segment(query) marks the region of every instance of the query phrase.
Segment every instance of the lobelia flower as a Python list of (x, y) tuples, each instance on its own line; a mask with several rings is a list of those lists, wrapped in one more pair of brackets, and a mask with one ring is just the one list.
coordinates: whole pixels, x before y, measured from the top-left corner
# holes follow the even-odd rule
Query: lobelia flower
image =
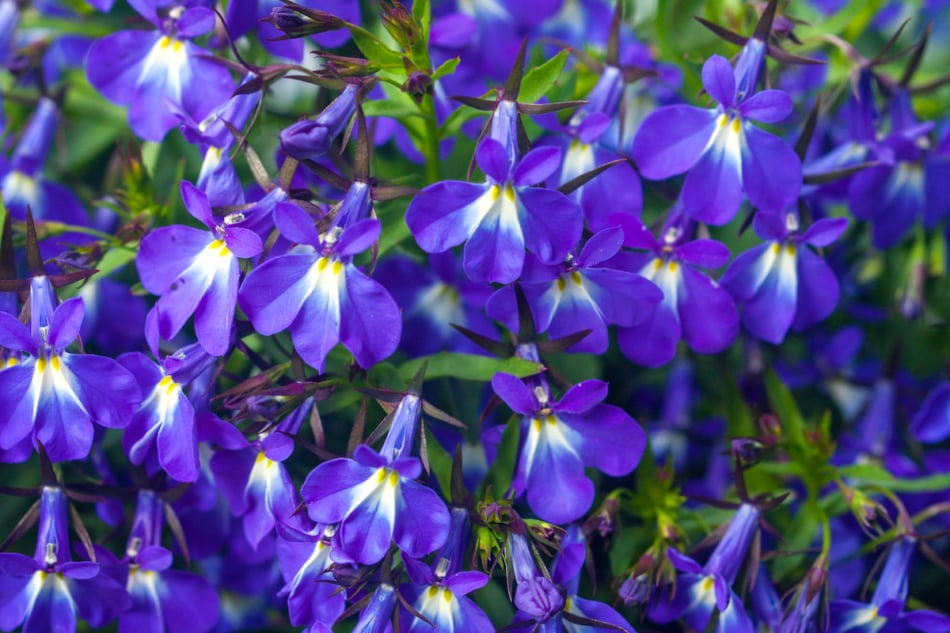
[(599, 380), (587, 380), (571, 387), (559, 401), (553, 401), (547, 381), (540, 376), (529, 379), (527, 384), (513, 375), (498, 372), (492, 379), (493, 390), (514, 412), (522, 414), (520, 454), (512, 486), (518, 496), (526, 492), (529, 507), (542, 519), (555, 523), (565, 523), (576, 519), (589, 509), (594, 497), (594, 485), (584, 472), (584, 467), (595, 467), (612, 477), (629, 474), (638, 464), (645, 448), (646, 436), (635, 420), (618, 407), (601, 403), (607, 394), (607, 383)]
[(565, 607), (565, 600), (548, 575), (537, 568), (530, 544), (522, 526), (521, 530), (509, 533), (507, 541), (508, 559), (517, 585), (514, 600), (514, 605), (518, 611), (518, 615), (522, 615), (540, 624), (546, 623), (556, 616)]
[(308, 475), (301, 490), (310, 518), (321, 524), (339, 524), (333, 538), (332, 558), (338, 562), (377, 563), (384, 557), (393, 541), (404, 554), (414, 558), (420, 558), (441, 546), (449, 535), (450, 517), (444, 503), (434, 491), (414, 481), (423, 473), (420, 459), (411, 456), (411, 449), (421, 415), (422, 402), (419, 396), (410, 392), (400, 402), (393, 413), (392, 424), (380, 453), (365, 445), (358, 446), (352, 458), (341, 458), (322, 463)]
[[(612, 166), (569, 194), (569, 198), (577, 203), (582, 209), (587, 226), (591, 231), (598, 232), (610, 226), (609, 216), (615, 213), (625, 213), (638, 216), (642, 208), (642, 190), (636, 170), (627, 161)], [(549, 184), (553, 187), (558, 187), (617, 158), (617, 153), (602, 146), (601, 139), (605, 138), (613, 120), (601, 112), (587, 114), (579, 124), (569, 126), (565, 135), (542, 139), (540, 143), (559, 147), (563, 153), (560, 168), (553, 175)]]
[(211, 9), (196, 1), (168, 6), (155, 0), (140, 0), (133, 7), (156, 27), (157, 31), (119, 31), (97, 41), (89, 51), (86, 67), (88, 81), (109, 100), (120, 105), (129, 105), (129, 124), (135, 133), (149, 141), (161, 141), (167, 132), (179, 123), (177, 112), (186, 112), (194, 121), (202, 121), (215, 107), (229, 99), (235, 85), (225, 65), (213, 61), (209, 53), (189, 41), (214, 30), (216, 15)]
[[(37, 220), (52, 221), (79, 226), (88, 226), (89, 219), (81, 203), (70, 189), (45, 177), (43, 171), (59, 118), (59, 108), (53, 100), (47, 97), (41, 97), (8, 162), (0, 157), (0, 173), (4, 204), (13, 216), (21, 220), (26, 218), (28, 207)], [(56, 253), (49, 250), (48, 242), (82, 243), (86, 236), (78, 233), (69, 233), (41, 242), (42, 254), (48, 257)]]
[(733, 261), (721, 279), (721, 283), (742, 307), (741, 317), (744, 328), (755, 337), (774, 344), (782, 343), (790, 327), (799, 331), (828, 317), (834, 309), (839, 297), (839, 284), (834, 273), (824, 260), (805, 246), (821, 247), (829, 245), (841, 236), (849, 222), (844, 218), (818, 220), (803, 233), (799, 233), (799, 220), (796, 212), (790, 211), (783, 216), (758, 212), (753, 223), (755, 232), (767, 242), (741, 254)]
[(641, 275), (659, 287), (663, 294), (662, 301), (646, 319), (632, 326), (619, 328), (617, 340), (625, 356), (640, 364), (651, 367), (662, 366), (674, 358), (678, 342), (682, 339), (696, 352), (706, 354), (718, 353), (729, 347), (738, 335), (739, 323), (738, 311), (732, 297), (717, 282), (698, 270), (702, 268), (718, 268), (728, 260), (728, 250), (721, 243), (708, 239), (691, 240), (694, 223), (675, 210), (663, 230), (662, 240), (657, 240), (638, 219), (623, 218), (625, 246), (648, 250), (649, 254), (633, 257), (632, 268), (638, 268)]
[(133, 376), (113, 359), (89, 354), (72, 354), (64, 350), (77, 338), (85, 310), (81, 298), (72, 298), (54, 308), (55, 294), (47, 277), (41, 276), (30, 279), (30, 303), (31, 325), (27, 327), (10, 314), (0, 311), (0, 346), (23, 354), (0, 372), (0, 393), (9, 399), (9, 404), (0, 408), (0, 449), (7, 450), (31, 436), (34, 446), (42, 444), (52, 462), (81, 459), (88, 455), (93, 441), (93, 422), (108, 428), (122, 428), (128, 424), (141, 399), (141, 394)]
[(910, 429), (912, 434), (918, 441), (929, 444), (938, 443), (950, 436), (950, 382), (943, 381), (930, 391), (911, 422)]
[[(607, 325), (631, 327), (650, 317), (664, 296), (655, 285), (640, 275), (613, 267), (609, 260), (619, 252), (624, 240), (622, 228), (614, 227), (602, 230), (589, 239), (578, 254), (569, 253), (565, 261), (557, 266), (546, 266), (529, 257), (520, 284), (530, 307), (538, 332), (548, 332), (551, 339), (558, 339), (589, 328), (591, 333), (570, 348), (570, 352), (604, 353), (609, 345)], [(486, 307), (489, 316), (504, 323), (512, 331), (517, 330), (517, 309), (514, 291), (510, 286), (497, 290), (490, 298)]]
[[(564, 609), (546, 621), (540, 622), (537, 630), (541, 633), (607, 633), (619, 631), (634, 633), (634, 630), (616, 610), (600, 602), (579, 597), (580, 572), (584, 564), (586, 544), (579, 528), (576, 524), (567, 527), (567, 532), (561, 541), (559, 551), (553, 563), (551, 571), (551, 580), (564, 596)], [(518, 613), (515, 618), (516, 622), (527, 620), (524, 613)], [(517, 627), (513, 630), (524, 631), (528, 628)]]
[[(256, 549), (265, 537), (271, 534), (278, 523), (285, 523), (291, 526), (299, 525), (299, 520), (294, 514), (299, 502), (295, 486), (283, 462), (292, 455), (294, 446), (293, 437), (299, 429), (300, 417), (290, 416), (274, 429), (262, 435), (246, 448), (217, 451), (209, 463), (217, 486), (227, 501), (232, 514), (243, 519), (244, 534), (249, 544)], [(286, 420), (294, 420), (292, 427), (284, 426)]]
[(323, 527), (317, 526), (306, 533), (280, 524), (278, 528), (277, 553), (285, 584), (277, 596), (286, 596), (291, 624), (295, 626), (312, 626), (318, 622), (328, 628), (343, 614), (345, 607), (345, 594), (335, 582), (332, 573), (333, 562), (330, 557), (331, 544), (336, 528), (332, 526)]
[(801, 163), (793, 149), (781, 139), (754, 126), (751, 122), (778, 123), (792, 113), (793, 105), (787, 94), (778, 90), (754, 91), (764, 64), (766, 44), (752, 37), (741, 51), (735, 72), (726, 59), (717, 55), (710, 57), (703, 66), (702, 77), (705, 90), (720, 105), (710, 110), (687, 105), (662, 106), (645, 118), (633, 142), (632, 155), (642, 175), (650, 180), (660, 180), (687, 172), (681, 195), (684, 211), (695, 220), (716, 225), (725, 224), (733, 218), (741, 203), (743, 191), (753, 206), (767, 211), (779, 212), (797, 199), (802, 184)]
[(333, 142), (347, 127), (355, 112), (357, 99), (362, 84), (348, 83), (343, 90), (315, 119), (298, 121), (280, 132), (281, 147), (286, 154), (299, 160), (316, 159), (326, 154), (330, 149)]
[(45, 633), (50, 631), (75, 633), (79, 619), (93, 627), (103, 627), (129, 606), (129, 597), (124, 587), (104, 573), (100, 573), (100, 565), (94, 562), (72, 560), (67, 524), (68, 502), (65, 492), (60, 487), (44, 486), (41, 493), (36, 551), (33, 558), (13, 553), (0, 553), (0, 630), (11, 631), (21, 626), (22, 633)]
[(181, 482), (196, 482), (199, 476), (198, 433), (194, 406), (184, 391), (184, 387), (211, 366), (217, 359), (209, 354), (197, 343), (180, 349), (166, 358), (160, 366), (143, 354), (135, 352), (120, 356), (118, 361), (135, 376), (138, 385), (145, 397), (123, 435), (123, 447), (131, 463), (137, 465), (146, 464), (152, 472), (157, 464), (174, 479)]
[(294, 205), (283, 205), (274, 213), (278, 228), (285, 237), (297, 244), (284, 255), (269, 260), (258, 266), (249, 274), (240, 290), (239, 304), (259, 334), (270, 335), (289, 328), (295, 349), (306, 362), (321, 372), (325, 369), (327, 354), (340, 341), (349, 350), (361, 367), (368, 368), (392, 353), (398, 344), (401, 332), (398, 306), (384, 287), (364, 274), (353, 262), (353, 257), (369, 248), (378, 238), (381, 230), (378, 220), (368, 217), (371, 211), (370, 185), (356, 180), (347, 192), (329, 229), (321, 235), (317, 234), (312, 218)]
[(911, 95), (905, 90), (898, 90), (891, 98), (890, 109), (891, 133), (875, 147), (879, 164), (864, 169), (853, 176), (849, 189), (850, 211), (859, 219), (871, 221), (874, 247), (885, 249), (896, 245), (917, 222), (921, 220), (925, 229), (932, 230), (950, 211), (950, 136), (942, 144), (932, 148), (928, 134), (933, 128), (933, 122), (919, 123), (911, 106)]
[(470, 533), (467, 509), (456, 507), (451, 509), (451, 525), (448, 538), (445, 545), (436, 556), (431, 568), (409, 557), (402, 559), (412, 583), (403, 590), (414, 610), (430, 622), (410, 615), (407, 611), (402, 611), (400, 633), (428, 633), (434, 631), (470, 631), (474, 633), (491, 633), (495, 628), (485, 613), (467, 594), (484, 586), (490, 578), (482, 572), (461, 570)]
[(229, 350), (240, 274), (238, 258), (256, 257), (262, 250), (261, 237), (250, 227), (257, 220), (251, 212), (230, 214), (221, 218), (214, 218), (208, 196), (186, 180), (181, 183), (181, 194), (187, 210), (192, 216), (205, 224), (208, 230), (176, 225), (155, 229), (143, 238), (136, 263), (143, 286), (150, 292), (161, 296), (147, 317), (146, 336), (156, 356), (159, 338), (169, 340), (179, 332), (191, 315), (195, 315), (195, 332), (199, 342), (210, 355), (223, 356)]
[[(387, 581), (378, 585), (366, 606), (360, 613), (359, 619), (353, 629), (353, 633), (385, 633), (392, 630), (391, 623), (392, 614), (396, 604), (397, 596), (395, 587)], [(323, 628), (318, 625), (304, 633), (332, 633), (328, 627)]]
[(561, 153), (555, 148), (537, 148), (527, 153), (514, 167), (502, 144), (493, 138), (485, 138), (477, 149), (476, 159), (488, 178), (484, 184), (455, 181), (446, 181), (433, 184), (414, 197), (406, 211), (406, 221), (420, 247), (428, 253), (442, 252), (464, 242), (463, 268), (472, 281), (512, 282), (522, 274), (526, 249), (535, 254), (544, 264), (560, 263), (580, 238), (582, 229), (582, 213), (575, 203), (556, 190), (528, 186), (545, 180), (557, 169)]
[(451, 251), (430, 254), (425, 266), (406, 256), (388, 257), (379, 263), (374, 277), (390, 291), (402, 311), (403, 324), (401, 346), (409, 355), (420, 356), (444, 350), (474, 353), (481, 349), (451, 325), (456, 324), (488, 337), (497, 336), (497, 330), (485, 314), (485, 304), (493, 289), (488, 284), (472, 282), (465, 277), (458, 259)]
[(950, 618), (930, 610), (904, 611), (909, 591), (909, 567), (916, 544), (916, 538), (903, 533), (892, 543), (882, 570), (877, 586), (869, 603), (863, 603), (850, 600), (833, 600), (830, 605), (828, 630), (834, 633), (886, 633), (892, 631), (922, 631), (926, 633), (935, 633), (950, 630)]
[(161, 546), (164, 510), (164, 502), (153, 490), (139, 490), (124, 560), (115, 560), (104, 571), (123, 583), (129, 592), (131, 606), (119, 615), (118, 633), (204, 633), (214, 628), (219, 616), (219, 603), (217, 591), (208, 580), (192, 572), (171, 569), (173, 553)]
[(668, 549), (667, 554), (673, 567), (680, 572), (671, 596), (668, 592), (660, 592), (650, 606), (649, 615), (655, 622), (664, 623), (682, 619), (691, 627), (697, 630), (705, 630), (714, 611), (720, 612), (716, 627), (717, 633), (751, 633), (755, 630), (739, 597), (732, 588), (756, 531), (760, 513), (754, 505), (742, 504), (731, 520), (726, 531), (707, 561), (703, 566), (673, 548)]
[[(200, 122), (193, 120), (186, 111), (176, 112), (181, 121), (180, 129), (187, 142), (200, 146), (203, 157), (201, 168), (196, 183), (197, 187), (206, 193), (212, 206), (240, 205), (244, 203), (244, 192), (229, 153), (235, 142), (235, 135), (231, 128), (242, 130), (262, 97), (258, 91), (233, 95), (219, 104)], [(239, 87), (245, 86), (257, 77), (249, 72), (242, 80)]]

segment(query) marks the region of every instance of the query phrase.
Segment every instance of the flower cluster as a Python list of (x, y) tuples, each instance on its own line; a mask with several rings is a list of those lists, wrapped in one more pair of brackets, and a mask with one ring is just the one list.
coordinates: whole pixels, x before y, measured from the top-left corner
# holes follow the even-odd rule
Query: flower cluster
[(0, 69), (6, 142), (0, 165), (0, 494), (34, 501), (0, 506), (0, 631), (68, 633), (115, 626), (120, 633), (276, 631), (601, 633), (642, 630), (798, 633), (950, 632), (942, 573), (949, 572), (950, 404), (947, 271), (950, 158), (948, 2), (740, 1), (684, 5), (613, 0), (244, 0), (0, 1)]

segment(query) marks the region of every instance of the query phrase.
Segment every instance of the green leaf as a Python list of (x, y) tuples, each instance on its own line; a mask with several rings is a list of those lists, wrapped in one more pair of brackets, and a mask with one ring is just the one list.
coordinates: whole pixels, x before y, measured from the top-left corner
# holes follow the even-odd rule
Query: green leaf
[(489, 381), (498, 372), (513, 374), (518, 377), (525, 377), (538, 373), (543, 369), (541, 364), (514, 357), (503, 359), (477, 355), (448, 352), (441, 352), (430, 356), (415, 359), (402, 365), (399, 370), (400, 376), (407, 380), (412, 378), (424, 362), (428, 362), (426, 375), (427, 379), (446, 377), (485, 382)]
[(431, 6), (429, 0), (413, 0), (411, 12), (414, 19), (421, 24), (425, 26), (429, 24), (431, 17)]
[(439, 130), (439, 139), (453, 138), (457, 136), (463, 124), (469, 121), (484, 115), (484, 113), (468, 106), (460, 106), (449, 115), (444, 123)]
[(753, 418), (739, 388), (738, 383), (734, 380), (725, 380), (724, 395), (727, 424), (727, 435), (734, 437), (749, 436), (755, 434), (755, 426)]
[(444, 499), (451, 499), (451, 487), (452, 457), (442, 446), (432, 433), (427, 429), (425, 430), (426, 442), (426, 446), (430, 468), (439, 483)]
[[(783, 530), (783, 534), (786, 538), (783, 548), (786, 552), (805, 552), (819, 533), (820, 523), (820, 515), (817, 506), (810, 504), (804, 504), (795, 517), (789, 529)], [(784, 556), (776, 557), (773, 569), (773, 578), (777, 583), (791, 577), (800, 578), (803, 570), (798, 569), (804, 562), (806, 556), (802, 553), (797, 553)]]
[(421, 118), (422, 114), (411, 100), (404, 100), (390, 96), (389, 98), (364, 102), (362, 105), (364, 113), (367, 117), (378, 116), (390, 117), (398, 120), (402, 120), (411, 117), (417, 117)]
[(943, 473), (915, 479), (894, 479), (890, 481), (883, 481), (875, 482), (875, 485), (897, 492), (925, 492), (944, 491), (950, 488), (950, 473)]
[(568, 50), (563, 50), (552, 58), (528, 71), (524, 76), (519, 94), (518, 101), (525, 103), (534, 103), (542, 97), (552, 88), (565, 66), (568, 56)]
[(391, 66), (389, 67), (402, 66), (402, 58), (399, 53), (391, 49), (373, 34), (366, 30), (354, 24), (348, 24), (352, 38), (367, 60), (378, 63), (381, 67)]
[(486, 477), (486, 481), (491, 487), (494, 498), (500, 498), (507, 494), (513, 480), (514, 471), (518, 456), (518, 448), (520, 436), (520, 421), (517, 416), (509, 420), (503, 433), (497, 449), (497, 456)]
[(436, 68), (432, 75), (432, 79), (435, 81), (443, 77), (454, 73), (456, 68), (460, 62), (460, 57), (451, 58), (442, 63), (438, 68)]
[(135, 248), (131, 248), (126, 244), (121, 246), (113, 246), (106, 252), (98, 264), (97, 267), (100, 276), (104, 277), (123, 267), (136, 258), (137, 251)]
[(882, 483), (891, 482), (896, 479), (885, 469), (877, 465), (871, 464), (854, 464), (849, 466), (845, 466), (837, 469), (838, 474), (842, 477), (853, 479), (859, 479), (867, 482)]
[(766, 387), (769, 399), (779, 419), (783, 429), (792, 442), (800, 446), (805, 445), (804, 430), (804, 422), (793, 395), (773, 370), (770, 368), (766, 371), (765, 378)]

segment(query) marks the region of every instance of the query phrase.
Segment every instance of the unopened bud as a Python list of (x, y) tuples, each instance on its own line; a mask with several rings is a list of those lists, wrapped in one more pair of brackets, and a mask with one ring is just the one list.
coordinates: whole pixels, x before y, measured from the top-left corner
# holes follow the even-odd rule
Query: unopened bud
[(277, 40), (298, 38), (340, 29), (346, 26), (345, 21), (327, 12), (315, 9), (311, 9), (294, 3), (289, 3), (285, 6), (274, 7), (269, 15), (260, 21), (268, 22), (285, 34)]

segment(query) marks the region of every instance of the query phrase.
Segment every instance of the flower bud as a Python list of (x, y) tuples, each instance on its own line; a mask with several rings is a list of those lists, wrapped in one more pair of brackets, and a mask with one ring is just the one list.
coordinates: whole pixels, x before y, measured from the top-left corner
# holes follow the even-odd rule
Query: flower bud
[(274, 7), (269, 15), (261, 20), (270, 23), (285, 35), (277, 39), (293, 39), (345, 28), (345, 21), (327, 12), (308, 8), (293, 3), (289, 3), (285, 6)]

